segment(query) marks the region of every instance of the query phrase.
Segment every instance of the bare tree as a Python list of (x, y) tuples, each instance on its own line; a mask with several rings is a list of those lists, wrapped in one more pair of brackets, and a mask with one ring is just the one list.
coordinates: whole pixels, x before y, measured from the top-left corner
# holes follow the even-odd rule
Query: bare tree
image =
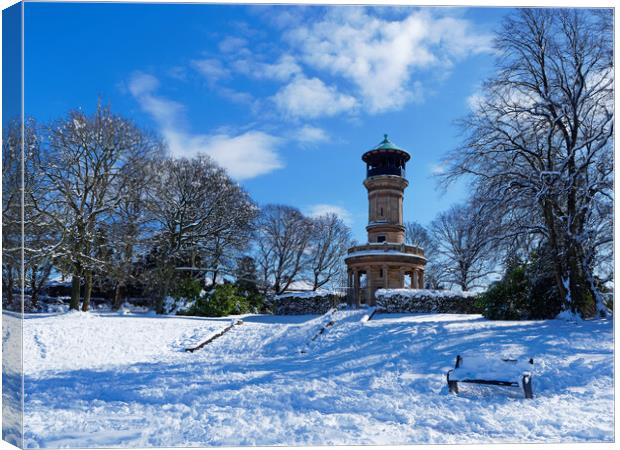
[(49, 188), (57, 194), (46, 210), (51, 214), (54, 224), (63, 236), (62, 265), (72, 276), (72, 288), (70, 308), (79, 309), (81, 280), (85, 280), (82, 310), (88, 311), (94, 271), (102, 271), (106, 263), (96, 256), (98, 248), (94, 245), (98, 226), (105, 227), (112, 213), (122, 199), (119, 187), (123, 172), (138, 164), (145, 151), (149, 151), (156, 143), (131, 122), (113, 114), (110, 109), (99, 104), (94, 114), (89, 116), (80, 111), (71, 111), (66, 118), (49, 127), (48, 134), (49, 147), (43, 161), (43, 169)]
[(23, 125), (23, 140), (21, 121), (12, 121), (6, 129), (3, 144), (3, 279), (9, 305), (13, 301), (12, 294), (16, 282), (21, 280), (21, 275), (16, 279), (21, 270), (21, 252), (23, 247), (24, 285), (29, 294), (29, 302), (23, 307), (34, 310), (38, 309), (38, 298), (53, 269), (53, 260), (59, 245), (60, 237), (53, 225), (46, 210), (49, 199), (54, 193), (48, 192), (41, 169), (41, 147), (40, 136), (35, 120), (27, 119)]
[(22, 152), (21, 121), (13, 120), (4, 128), (2, 150), (2, 259), (3, 300), (6, 307), (14, 308), (14, 291), (22, 286), (22, 275), (21, 271), (22, 259), (22, 220), (21, 216), (22, 212)]
[(212, 239), (207, 241), (204, 250), (206, 257), (207, 266), (213, 268), (210, 275), (213, 284), (215, 284), (220, 272), (229, 273), (235, 269), (237, 260), (240, 256), (250, 245), (253, 235), (255, 222), (259, 213), (258, 209), (246, 192), (236, 185), (232, 185), (234, 190), (238, 190), (238, 194), (229, 197), (230, 202), (229, 207), (227, 227), (217, 232)]
[(447, 280), (446, 265), (442, 263), (442, 259), (438, 252), (438, 244), (428, 229), (422, 225), (416, 222), (405, 222), (405, 243), (416, 246), (424, 250), (427, 261), (424, 271), (424, 279), (426, 287), (430, 289), (441, 289)]
[(440, 215), (432, 222), (431, 227), (432, 240), (436, 243), (434, 256), (439, 270), (447, 283), (458, 286), (464, 291), (483, 286), (485, 279), (495, 271), (490, 259), (494, 234), (488, 222), (488, 218), (479, 206), (469, 204), (462, 206), (455, 206)]
[(153, 145), (150, 151), (144, 153), (142, 158), (136, 160), (134, 166), (123, 169), (118, 187), (119, 191), (119, 201), (112, 214), (107, 233), (103, 233), (102, 237), (106, 251), (101, 257), (106, 263), (107, 268), (104, 279), (110, 284), (113, 291), (113, 309), (117, 309), (121, 306), (128, 284), (142, 281), (140, 276), (144, 273), (136, 271), (136, 260), (146, 252), (155, 231), (154, 226), (154, 219), (148, 207), (149, 191), (155, 182), (156, 173), (153, 169), (163, 150), (163, 146)]
[(257, 255), (256, 259), (263, 279), (261, 280), (264, 286), (271, 285), (276, 294), (281, 294), (303, 273), (304, 259), (312, 231), (311, 223), (298, 209), (283, 205), (268, 205), (263, 208), (258, 222), (257, 237)]
[(312, 289), (316, 290), (337, 279), (341, 275), (344, 270), (345, 265), (343, 260), (351, 243), (351, 230), (336, 214), (327, 214), (326, 215), (317, 217), (311, 219), (312, 230), (307, 252), (307, 262), (313, 285)]
[(599, 250), (611, 241), (611, 233), (592, 233), (591, 225), (611, 214), (611, 210), (597, 205), (613, 202), (613, 79), (612, 38), (609, 27), (612, 11), (523, 9), (507, 19), (497, 36), (495, 45), (499, 55), (497, 74), (485, 84), (475, 111), (463, 123), (466, 136), (463, 146), (447, 157), (452, 166), (446, 175), (447, 181), (463, 175), (473, 176), (476, 198), (494, 211), (506, 240), (526, 233), (548, 242), (552, 252), (556, 283), (566, 310), (586, 316), (606, 310), (594, 281), (593, 272)]
[(62, 233), (54, 225), (53, 219), (48, 210), (50, 202), (55, 196), (55, 192), (49, 192), (41, 162), (41, 147), (40, 134), (36, 125), (33, 120), (28, 120), (25, 127), (24, 166), (23, 188), (24, 196), (23, 206), (24, 210), (24, 261), (26, 284), (30, 293), (30, 307), (35, 311), (38, 307), (38, 299), (52, 272), (56, 256), (62, 242)]
[(162, 159), (156, 167), (156, 181), (150, 194), (149, 207), (156, 223), (157, 232), (154, 242), (157, 248), (157, 269), (153, 275), (158, 286), (160, 301), (168, 293), (171, 281), (175, 276), (174, 272), (179, 264), (195, 267), (205, 264), (217, 268), (234, 249), (242, 248), (247, 242), (252, 223), (257, 214), (257, 209), (246, 192), (207, 156), (201, 155), (193, 159)]

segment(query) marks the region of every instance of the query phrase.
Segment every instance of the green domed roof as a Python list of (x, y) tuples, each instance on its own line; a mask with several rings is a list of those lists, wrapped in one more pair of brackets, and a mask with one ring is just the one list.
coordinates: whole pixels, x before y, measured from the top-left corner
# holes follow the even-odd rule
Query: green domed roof
[(405, 150), (397, 146), (392, 142), (389, 139), (387, 134), (384, 134), (384, 139), (376, 146), (362, 155), (362, 160), (368, 163), (370, 160), (383, 155), (395, 154), (398, 155), (404, 159), (404, 161), (408, 161), (410, 157), (409, 153)]
[(405, 151), (404, 149), (400, 148), (390, 141), (387, 134), (384, 134), (384, 138), (383, 141), (373, 148), (373, 150), (396, 150)]

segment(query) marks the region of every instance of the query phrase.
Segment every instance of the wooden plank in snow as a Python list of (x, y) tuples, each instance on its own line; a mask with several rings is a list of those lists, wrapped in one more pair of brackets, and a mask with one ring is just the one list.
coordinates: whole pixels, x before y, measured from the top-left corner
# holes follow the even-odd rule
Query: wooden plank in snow
[(201, 343), (195, 347), (187, 348), (184, 350), (187, 352), (193, 352), (198, 350), (202, 348), (216, 339), (220, 337), (232, 329), (234, 326), (243, 324), (243, 321), (239, 319), (233, 322), (218, 333), (211, 336), (206, 340)]

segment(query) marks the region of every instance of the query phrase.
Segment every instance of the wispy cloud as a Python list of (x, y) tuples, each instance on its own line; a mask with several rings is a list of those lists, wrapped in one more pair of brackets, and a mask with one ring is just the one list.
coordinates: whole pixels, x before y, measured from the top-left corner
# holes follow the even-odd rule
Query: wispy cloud
[(159, 83), (158, 79), (149, 74), (141, 73), (134, 73), (129, 82), (129, 90), (144, 111), (148, 113), (154, 119), (167, 143), (172, 156), (177, 157), (189, 157), (199, 154), (205, 154), (211, 157), (219, 164), (234, 178), (238, 180), (248, 179), (271, 172), (284, 166), (277, 152), (278, 147), (282, 144), (282, 139), (261, 131), (248, 131), (237, 134), (227, 133), (205, 134), (196, 134), (189, 132), (183, 122), (184, 110), (183, 105), (157, 94)]
[(177, 123), (179, 117), (184, 113), (184, 108), (182, 104), (153, 94), (159, 87), (159, 82), (157, 78), (149, 74), (138, 72), (133, 75), (128, 84), (130, 93), (138, 100), (143, 110), (149, 113), (158, 124), (164, 128), (173, 128)]
[(275, 62), (271, 63), (257, 60), (255, 55), (251, 53), (242, 58), (236, 57), (231, 65), (237, 73), (242, 74), (251, 78), (260, 79), (272, 80), (284, 82), (289, 80), (293, 77), (302, 73), (302, 69), (294, 57), (288, 54), (281, 55)]
[(238, 52), (245, 49), (248, 45), (248, 41), (243, 38), (235, 36), (228, 36), (218, 43), (218, 47), (222, 52), (227, 53)]
[(230, 72), (223, 64), (219, 59), (211, 58), (207, 58), (209, 59), (195, 60), (191, 62), (192, 66), (196, 69), (210, 82), (214, 83), (224, 78), (227, 78), (230, 74)]
[(446, 166), (440, 163), (430, 164), (429, 170), (432, 176), (433, 175), (439, 175), (443, 174), (446, 170)]
[(326, 132), (321, 128), (316, 127), (308, 125), (305, 125), (296, 131), (294, 135), (295, 140), (303, 144), (317, 144), (328, 140), (328, 136)]
[(344, 208), (340, 206), (331, 204), (315, 204), (309, 206), (306, 210), (306, 214), (310, 217), (318, 217), (323, 216), (329, 214), (334, 214), (343, 220), (347, 225), (351, 225), (352, 221), (352, 216), (350, 212)]

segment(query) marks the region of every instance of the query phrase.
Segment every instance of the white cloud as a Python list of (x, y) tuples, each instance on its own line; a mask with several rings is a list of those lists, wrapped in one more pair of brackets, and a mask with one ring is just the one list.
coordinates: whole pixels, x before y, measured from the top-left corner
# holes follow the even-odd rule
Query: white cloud
[(300, 51), (302, 60), (314, 69), (324, 71), (351, 81), (357, 88), (365, 106), (369, 112), (380, 112), (399, 109), (421, 94), (412, 89), (412, 75), (417, 71), (430, 68), (449, 68), (455, 60), (476, 52), (489, 51), (489, 36), (475, 34), (470, 28), (469, 22), (463, 19), (450, 17), (437, 17), (426, 11), (415, 11), (402, 20), (388, 20), (375, 15), (370, 15), (365, 8), (330, 8), (325, 16), (311, 25), (299, 25), (290, 29), (285, 35), (289, 43)]
[(266, 64), (262, 65), (262, 73), (267, 78), (279, 80), (288, 80), (293, 76), (301, 73), (301, 69), (294, 58), (290, 55), (285, 54), (281, 56), (277, 62), (273, 64)]
[(436, 163), (438, 164), (431, 164), (429, 168), (431, 174), (434, 175), (438, 175), (443, 174), (446, 170), (446, 166), (440, 163)]
[(355, 98), (345, 94), (339, 93), (337, 89), (326, 85), (319, 78), (307, 78), (303, 76), (298, 76), (276, 93), (273, 99), (276, 105), (281, 112), (293, 117), (301, 117), (314, 118), (322, 116), (332, 116), (342, 112), (350, 111), (356, 107), (357, 102)]
[(210, 156), (234, 178), (238, 180), (248, 179), (271, 172), (283, 166), (276, 149), (281, 143), (281, 139), (261, 131), (248, 131), (240, 134), (220, 133), (210, 135), (204, 134), (193, 134), (187, 131), (182, 122), (184, 109), (181, 104), (167, 99), (156, 94), (159, 84), (158, 80), (151, 75), (140, 73), (135, 73), (129, 83), (129, 90), (136, 99), (144, 111), (151, 115), (157, 123), (173, 157), (190, 157), (200, 154), (205, 154)]
[(485, 101), (484, 95), (480, 92), (477, 91), (467, 97), (466, 102), (469, 108), (472, 112), (477, 112), (480, 108), (482, 106), (484, 99)]
[(244, 49), (247, 46), (248, 42), (246, 39), (240, 37), (232, 36), (228, 36), (221, 41), (218, 46), (221, 51), (225, 53), (237, 52)]
[(350, 212), (344, 208), (337, 205), (329, 204), (315, 204), (308, 207), (306, 211), (306, 215), (310, 217), (316, 217), (323, 216), (327, 214), (334, 214), (343, 220), (346, 224), (350, 225), (352, 222), (352, 216)]
[(278, 138), (260, 131), (250, 131), (235, 136), (227, 134), (203, 135), (193, 135), (173, 130), (164, 130), (164, 135), (168, 143), (173, 156), (189, 157), (199, 154), (209, 155), (213, 159), (228, 172), (230, 176), (238, 180), (248, 179), (271, 172), (283, 166), (275, 149), (282, 141)]
[(191, 62), (191, 63), (195, 69), (196, 69), (210, 82), (214, 83), (220, 80), (220, 79), (227, 78), (230, 74), (229, 70), (225, 67), (223, 65), (221, 61), (217, 59), (209, 58), (211, 59), (195, 60)]
[(245, 92), (238, 91), (227, 87), (221, 86), (217, 86), (217, 93), (233, 102), (237, 103), (254, 105), (255, 101), (254, 97), (250, 94)]
[(135, 72), (132, 76), (128, 84), (130, 93), (134, 96), (139, 96), (143, 94), (147, 94), (155, 90), (159, 87), (159, 82), (156, 77), (145, 73), (139, 72)]
[(288, 54), (284, 54), (274, 63), (268, 63), (257, 61), (252, 55), (245, 58), (236, 58), (232, 65), (235, 71), (247, 76), (258, 79), (264, 79), (280, 81), (289, 81), (293, 76), (301, 74), (302, 70), (295, 58)]
[(159, 87), (159, 83), (158, 79), (151, 75), (139, 72), (135, 72), (128, 83), (130, 93), (137, 99), (144, 110), (151, 114), (157, 123), (166, 127), (171, 127), (180, 115), (182, 115), (184, 109), (181, 104), (164, 98), (152, 95)]
[(300, 142), (306, 144), (314, 144), (324, 142), (328, 140), (328, 136), (326, 132), (322, 129), (314, 126), (305, 125), (298, 130), (295, 134), (295, 139)]

